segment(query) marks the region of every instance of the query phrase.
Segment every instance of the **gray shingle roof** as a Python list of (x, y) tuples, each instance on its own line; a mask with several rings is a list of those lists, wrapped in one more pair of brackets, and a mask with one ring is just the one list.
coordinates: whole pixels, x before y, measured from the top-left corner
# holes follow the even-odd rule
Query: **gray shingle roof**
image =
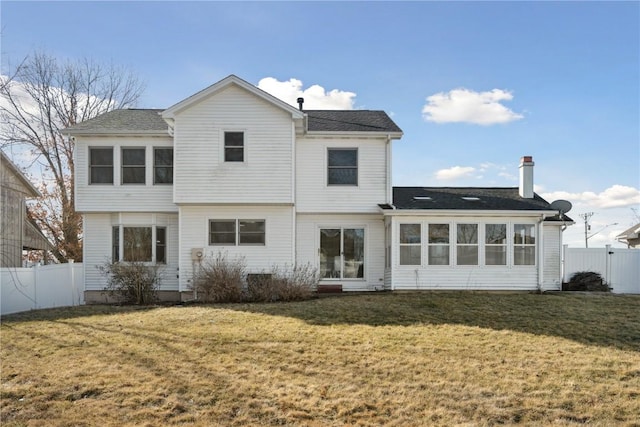
[(308, 131), (341, 132), (403, 132), (391, 119), (384, 111), (366, 110), (303, 110), (308, 116)]
[(164, 110), (158, 109), (118, 109), (100, 115), (94, 118), (67, 128), (66, 131), (72, 134), (76, 133), (91, 132), (108, 134), (109, 133), (168, 133), (168, 125), (159, 114)]
[(536, 194), (532, 200), (520, 197), (518, 188), (490, 188), (468, 187), (393, 187), (393, 203), (396, 209), (445, 210), (553, 210), (548, 202)]
[[(94, 118), (70, 127), (65, 130), (71, 134), (92, 132), (97, 133), (159, 133), (166, 132), (168, 127), (160, 115), (163, 110), (159, 109), (118, 109), (98, 116)], [(326, 132), (402, 132), (400, 128), (394, 123), (384, 111), (360, 110), (310, 110), (305, 112), (308, 116), (308, 130)]]

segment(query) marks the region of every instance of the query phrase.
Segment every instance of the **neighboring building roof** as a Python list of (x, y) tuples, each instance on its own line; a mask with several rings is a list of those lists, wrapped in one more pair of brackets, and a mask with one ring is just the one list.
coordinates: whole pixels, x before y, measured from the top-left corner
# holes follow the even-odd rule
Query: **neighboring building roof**
[(617, 240), (623, 240), (638, 239), (640, 236), (640, 223), (638, 223), (626, 230), (621, 233), (617, 236), (616, 237)]
[(402, 133), (402, 131), (391, 119), (384, 111), (366, 110), (303, 110), (308, 116), (308, 131), (313, 132), (375, 132)]
[(453, 187), (393, 187), (393, 204), (397, 210), (488, 210), (527, 211), (553, 210), (548, 202), (535, 193), (533, 199), (521, 198), (518, 187), (510, 188)]
[(7, 186), (11, 186), (13, 190), (23, 192), (27, 195), (25, 196), (33, 198), (42, 196), (37, 188), (33, 184), (4, 153), (5, 152), (0, 151), (0, 156), (2, 160), (2, 169), (7, 168), (7, 170), (11, 171), (15, 178), (21, 183), (25, 190), (21, 190), (11, 185), (11, 178), (2, 174), (3, 182), (1, 183), (3, 187)]
[(168, 134), (168, 126), (160, 114), (164, 110), (158, 109), (117, 109), (100, 115), (96, 117), (65, 129), (63, 132), (73, 135), (78, 134)]

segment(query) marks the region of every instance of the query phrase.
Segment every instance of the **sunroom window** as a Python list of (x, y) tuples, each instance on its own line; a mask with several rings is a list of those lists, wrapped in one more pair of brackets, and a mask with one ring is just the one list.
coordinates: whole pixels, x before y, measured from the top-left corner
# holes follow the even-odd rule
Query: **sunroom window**
[(428, 261), (429, 265), (450, 265), (450, 247), (449, 224), (428, 224)]
[(457, 265), (478, 265), (478, 224), (457, 224), (457, 243), (456, 247), (457, 251)]
[(421, 265), (421, 224), (400, 224), (400, 265)]
[(514, 236), (513, 240), (514, 248), (514, 265), (535, 265), (535, 225), (531, 224), (514, 224)]
[(507, 243), (507, 239), (506, 224), (485, 224), (485, 265), (506, 265)]

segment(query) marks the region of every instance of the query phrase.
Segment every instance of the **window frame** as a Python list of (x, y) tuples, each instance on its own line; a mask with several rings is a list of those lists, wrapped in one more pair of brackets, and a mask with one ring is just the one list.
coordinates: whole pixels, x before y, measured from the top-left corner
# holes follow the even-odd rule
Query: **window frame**
[[(146, 185), (146, 147), (134, 147), (122, 146), (120, 152), (120, 159), (121, 181), (121, 185)], [(142, 165), (138, 164), (125, 164), (125, 151), (135, 151), (142, 151), (143, 155), (143, 161)], [(142, 182), (125, 182), (125, 170), (133, 170), (137, 170), (142, 169)]]
[[(173, 147), (153, 147), (153, 185), (172, 185), (173, 183), (174, 155)], [(156, 152), (160, 150), (165, 150), (171, 152), (171, 161), (170, 165), (158, 165), (156, 162)], [(157, 172), (160, 169), (165, 169), (169, 170), (168, 176), (169, 182), (159, 182)]]
[[(234, 219), (222, 218), (212, 218), (208, 220), (208, 246), (266, 246), (267, 236), (267, 223), (266, 219), (258, 219), (238, 218)], [(258, 232), (241, 232), (241, 223), (262, 223), (262, 231)], [(224, 223), (233, 224), (233, 231), (212, 232), (211, 223)], [(214, 242), (212, 238), (216, 234), (220, 235), (224, 234), (228, 235), (233, 234), (233, 243), (229, 242)], [(244, 236), (250, 235), (254, 236), (258, 235), (262, 235), (262, 243), (249, 242), (245, 243), (241, 242), (243, 234)]]
[[(222, 154), (223, 162), (227, 164), (241, 164), (246, 163), (246, 131), (242, 130), (224, 130), (222, 133)], [(238, 134), (242, 135), (242, 145), (231, 145), (227, 143), (227, 135), (231, 136), (231, 134)], [(242, 160), (231, 160), (227, 158), (227, 154), (228, 150), (237, 150), (241, 148), (242, 156)]]
[[(463, 222), (459, 223), (456, 223), (456, 240), (456, 266), (480, 266), (480, 247), (479, 230), (480, 228), (478, 223), (472, 223)], [(475, 242), (461, 242), (460, 239), (461, 236), (460, 229), (461, 226), (470, 226), (475, 227)], [(475, 263), (467, 263), (461, 264), (461, 260), (463, 257), (461, 253), (461, 249), (475, 249)]]
[[(537, 229), (536, 224), (530, 223), (514, 223), (512, 227), (512, 250), (513, 258), (512, 265), (515, 267), (527, 267), (536, 266), (538, 261), (537, 248)], [(533, 259), (533, 263), (523, 263), (519, 262), (527, 257), (527, 249), (528, 249), (534, 253), (528, 255)], [(527, 235), (526, 231), (521, 235), (517, 235), (517, 227), (521, 226), (524, 229), (531, 229), (531, 235)], [(531, 239), (533, 243), (527, 243), (527, 238)], [(518, 248), (524, 255), (519, 256)], [(518, 237), (522, 237), (522, 242), (518, 242)]]
[[(326, 167), (327, 178), (326, 182), (327, 186), (334, 187), (355, 187), (359, 186), (359, 151), (358, 147), (327, 147), (326, 156), (326, 161), (327, 169)], [(331, 166), (331, 151), (351, 151), (355, 152), (355, 166)], [(355, 169), (355, 183), (331, 183), (331, 175), (330, 171), (335, 170), (348, 170)]]
[[(451, 254), (452, 228), (451, 223), (427, 223), (427, 237), (426, 241), (427, 245), (427, 266), (451, 266)], [(447, 226), (447, 242), (442, 242), (432, 241), (432, 236), (431, 232), (432, 226)], [(432, 249), (442, 248), (446, 250), (443, 252), (447, 254), (447, 262), (442, 264), (438, 263), (432, 263), (432, 259), (433, 260), (440, 258), (435, 256), (435, 254), (432, 254)]]
[[(166, 265), (168, 261), (168, 227), (164, 226), (132, 224), (120, 224), (112, 226), (111, 240), (112, 254), (112, 262), (133, 263), (139, 262), (146, 264), (162, 264)], [(125, 256), (126, 244), (125, 233), (125, 229), (132, 229), (135, 228), (146, 228), (151, 229), (150, 240), (151, 252), (151, 256), (150, 260), (127, 260)], [(158, 248), (163, 247), (164, 259), (158, 261)], [(158, 230), (163, 230), (164, 238), (163, 242), (158, 242)]]
[[(400, 266), (411, 266), (422, 265), (422, 228), (423, 228), (421, 223), (400, 223), (398, 230), (399, 249), (398, 258), (398, 262)], [(417, 241), (407, 241), (403, 242), (403, 226), (418, 226), (417, 235)], [(409, 249), (409, 259), (413, 258), (414, 255), (412, 249), (418, 247), (417, 263), (413, 262), (403, 262), (403, 248)], [(410, 236), (414, 239), (415, 239), (415, 236)]]
[[(507, 223), (484, 223), (484, 238), (483, 249), (484, 259), (482, 265), (490, 267), (504, 267), (508, 265), (508, 242), (509, 228)], [(489, 237), (488, 228), (491, 226), (503, 226), (504, 232), (503, 243), (492, 243), (488, 241)], [(489, 248), (501, 248), (504, 255), (504, 262), (500, 264), (498, 263), (489, 263), (488, 260), (489, 260), (488, 251)]]
[[(88, 147), (88, 158), (89, 172), (88, 181), (89, 185), (114, 185), (115, 166), (114, 151), (115, 151), (113, 146), (95, 146), (93, 147)], [(111, 165), (103, 164), (93, 164), (93, 158), (92, 153), (94, 150), (98, 150), (105, 151), (109, 150), (111, 153)], [(94, 182), (93, 177), (93, 171), (97, 169), (103, 170), (110, 170), (111, 174), (109, 180), (103, 182), (99, 181)]]

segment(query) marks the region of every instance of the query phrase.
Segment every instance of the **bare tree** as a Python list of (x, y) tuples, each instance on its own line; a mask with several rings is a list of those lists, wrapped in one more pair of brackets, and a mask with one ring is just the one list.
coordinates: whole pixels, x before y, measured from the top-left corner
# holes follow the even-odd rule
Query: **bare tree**
[(48, 54), (39, 52), (28, 57), (10, 73), (11, 77), (3, 76), (0, 85), (0, 140), (3, 147), (9, 145), (21, 145), (29, 148), (33, 161), (41, 166), (42, 175), (40, 187), (43, 197), (30, 206), (29, 213), (55, 246), (54, 256), (64, 263), (71, 259), (82, 261), (82, 217), (75, 211), (74, 188), (74, 162), (73, 157), (74, 141), (62, 135), (61, 130), (111, 110), (134, 106), (143, 92), (143, 85), (135, 74), (124, 68), (87, 59), (73, 62), (61, 62)]

